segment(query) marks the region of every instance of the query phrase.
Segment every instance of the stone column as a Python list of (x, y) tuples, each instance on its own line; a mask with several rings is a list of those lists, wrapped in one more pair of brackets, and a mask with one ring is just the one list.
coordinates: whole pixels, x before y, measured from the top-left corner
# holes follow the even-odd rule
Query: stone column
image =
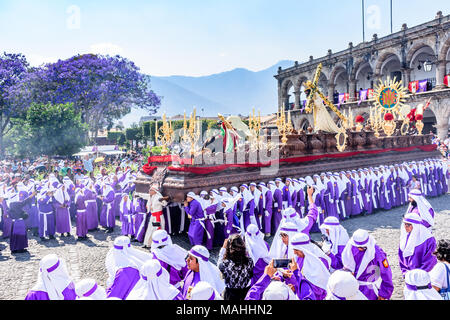
[(401, 70), (402, 74), (402, 82), (404, 87), (407, 88), (408, 88), (409, 82), (411, 81), (410, 79), (411, 73), (411, 69), (409, 68), (405, 68)]
[(278, 111), (281, 111), (283, 108), (283, 96), (282, 91), (281, 82), (279, 79), (278, 84)]
[(294, 109), (296, 110), (300, 109), (300, 89), (299, 91), (295, 91), (294, 94), (295, 100)]
[(283, 107), (285, 108), (282, 110), (288, 110), (289, 106), (289, 100), (290, 96), (291, 95), (287, 94), (286, 95), (284, 98), (284, 102)]
[(446, 88), (446, 87), (444, 84), (444, 79), (446, 71), (446, 67), (447, 61), (445, 60), (441, 61), (438, 61), (436, 64), (436, 87), (433, 89), (438, 90), (440, 90)]
[(436, 118), (436, 124), (437, 134), (441, 141), (445, 140), (448, 135), (449, 126), (450, 112), (450, 99), (439, 100), (433, 101), (433, 104), (429, 108), (433, 111)]
[(442, 141), (446, 139), (448, 135), (449, 126), (448, 121), (449, 123), (449, 118), (447, 117), (445, 118), (437, 118), (437, 125), (436, 123), (437, 134), (438, 136), (441, 140)]
[(356, 79), (355, 81), (354, 79), (349, 81), (349, 101), (352, 102), (352, 101), (356, 101)]
[(382, 80), (382, 75), (378, 74), (374, 74), (373, 77), (374, 87), (377, 86), (378, 86), (380, 80)]
[(334, 92), (335, 90), (335, 85), (333, 84), (329, 84), (328, 87), (328, 96), (329, 100), (333, 103)]

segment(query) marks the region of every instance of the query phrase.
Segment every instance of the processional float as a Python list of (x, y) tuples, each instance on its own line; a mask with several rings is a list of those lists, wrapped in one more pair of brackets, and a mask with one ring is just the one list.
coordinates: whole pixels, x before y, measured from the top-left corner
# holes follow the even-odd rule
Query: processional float
[[(369, 111), (370, 115), (364, 128), (360, 119), (353, 118), (353, 110), (341, 111), (322, 93), (318, 85), (322, 67), (320, 63), (311, 82), (307, 80), (305, 87), (308, 94), (304, 112), (313, 114), (315, 128), (306, 132), (294, 130), (291, 112), (280, 111), (276, 113), (275, 131), (269, 134), (264, 130), (260, 113), (256, 116), (254, 108), (246, 123), (236, 116), (225, 117), (219, 113), (219, 132), (205, 138), (194, 108), (188, 122), (185, 113), (183, 127), (180, 132), (178, 142), (170, 121), (163, 115), (163, 124), (160, 129), (156, 128), (155, 137), (157, 144), (162, 146), (161, 155), (151, 155), (138, 176), (136, 183), (136, 193), (147, 199), (149, 186), (156, 183), (161, 186), (164, 194), (170, 196), (175, 203), (182, 203), (188, 191), (192, 191), (198, 193), (203, 190), (209, 190), (263, 181), (267, 182), (276, 178), (299, 177), (330, 171), (350, 170), (365, 167), (391, 164), (440, 156), (435, 146), (431, 142), (431, 135), (422, 135), (423, 123), (423, 113), (427, 106), (414, 110), (418, 116), (414, 118), (418, 134), (410, 134), (411, 107), (405, 105), (406, 93), (401, 81), (393, 80), (380, 81), (374, 89), (374, 97), (368, 103), (372, 105)], [(184, 152), (169, 154), (169, 147), (175, 143), (182, 144)], [(338, 117), (337, 124), (327, 110), (332, 110)]]

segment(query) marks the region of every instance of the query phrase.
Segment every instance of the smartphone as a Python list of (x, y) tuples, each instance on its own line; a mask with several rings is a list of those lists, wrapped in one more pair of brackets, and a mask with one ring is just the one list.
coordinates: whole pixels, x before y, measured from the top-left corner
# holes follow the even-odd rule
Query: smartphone
[(287, 268), (291, 262), (291, 259), (274, 259), (274, 268)]

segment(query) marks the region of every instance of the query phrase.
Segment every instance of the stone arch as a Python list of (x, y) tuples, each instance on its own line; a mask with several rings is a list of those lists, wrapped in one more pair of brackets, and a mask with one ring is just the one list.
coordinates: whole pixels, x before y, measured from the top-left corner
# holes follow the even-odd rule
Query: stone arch
[(391, 48), (384, 50), (383, 50), (381, 54), (379, 56), (375, 64), (374, 74), (380, 75), (381, 74), (381, 70), (384, 62), (392, 56), (395, 55), (401, 63), (402, 60), (400, 56), (396, 49)]
[(343, 71), (347, 72), (345, 65), (343, 63), (339, 63), (333, 68), (328, 79), (329, 82), (334, 85), (336, 84), (336, 77)]
[(367, 63), (368, 65), (368, 61), (364, 60), (366, 59), (360, 58), (362, 59), (358, 59), (354, 64), (354, 66), (352, 72), (350, 76), (351, 79), (356, 79), (356, 77), (361, 67), (362, 67)]
[(411, 64), (416, 56), (416, 52), (417, 53), (424, 48), (429, 48), (434, 52), (432, 53), (436, 55), (435, 49), (433, 48), (435, 44), (428, 40), (424, 40), (413, 44), (413, 46), (409, 49), (408, 50), (406, 56), (406, 63), (408, 67), (411, 67)]
[(282, 93), (283, 97), (285, 97), (292, 86), (294, 86), (294, 82), (289, 78), (285, 80), (284, 80), (282, 84)]
[[(365, 89), (371, 88), (373, 86), (374, 78), (373, 80), (373, 69), (371, 65), (368, 61), (363, 60), (358, 63), (355, 68), (353, 73), (352, 78), (356, 83), (356, 90), (359, 90), (360, 88)], [(368, 77), (371, 72), (372, 76)]]
[(447, 59), (447, 56), (449, 52), (450, 48), (450, 35), (447, 35), (446, 39), (443, 42), (443, 44), (438, 54), (438, 59), (439, 61), (443, 61)]
[(301, 75), (295, 80), (294, 85), (295, 91), (300, 91), (300, 89), (303, 84), (304, 83), (308, 80), (307, 76), (302, 74), (303, 75)]
[(436, 134), (437, 132), (436, 126), (437, 122), (437, 118), (432, 108), (427, 108), (424, 112), (423, 116), (424, 116), (423, 120), (424, 126), (423, 130), (423, 134), (427, 134), (431, 131)]

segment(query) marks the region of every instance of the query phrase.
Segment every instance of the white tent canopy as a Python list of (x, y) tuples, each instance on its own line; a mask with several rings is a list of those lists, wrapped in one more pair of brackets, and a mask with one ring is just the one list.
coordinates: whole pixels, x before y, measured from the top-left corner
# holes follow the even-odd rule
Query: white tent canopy
[(81, 156), (98, 154), (111, 155), (116, 155), (125, 154), (126, 152), (118, 150), (116, 145), (103, 145), (101, 146), (88, 146), (84, 147), (81, 151), (75, 154), (72, 155), (75, 156)]

